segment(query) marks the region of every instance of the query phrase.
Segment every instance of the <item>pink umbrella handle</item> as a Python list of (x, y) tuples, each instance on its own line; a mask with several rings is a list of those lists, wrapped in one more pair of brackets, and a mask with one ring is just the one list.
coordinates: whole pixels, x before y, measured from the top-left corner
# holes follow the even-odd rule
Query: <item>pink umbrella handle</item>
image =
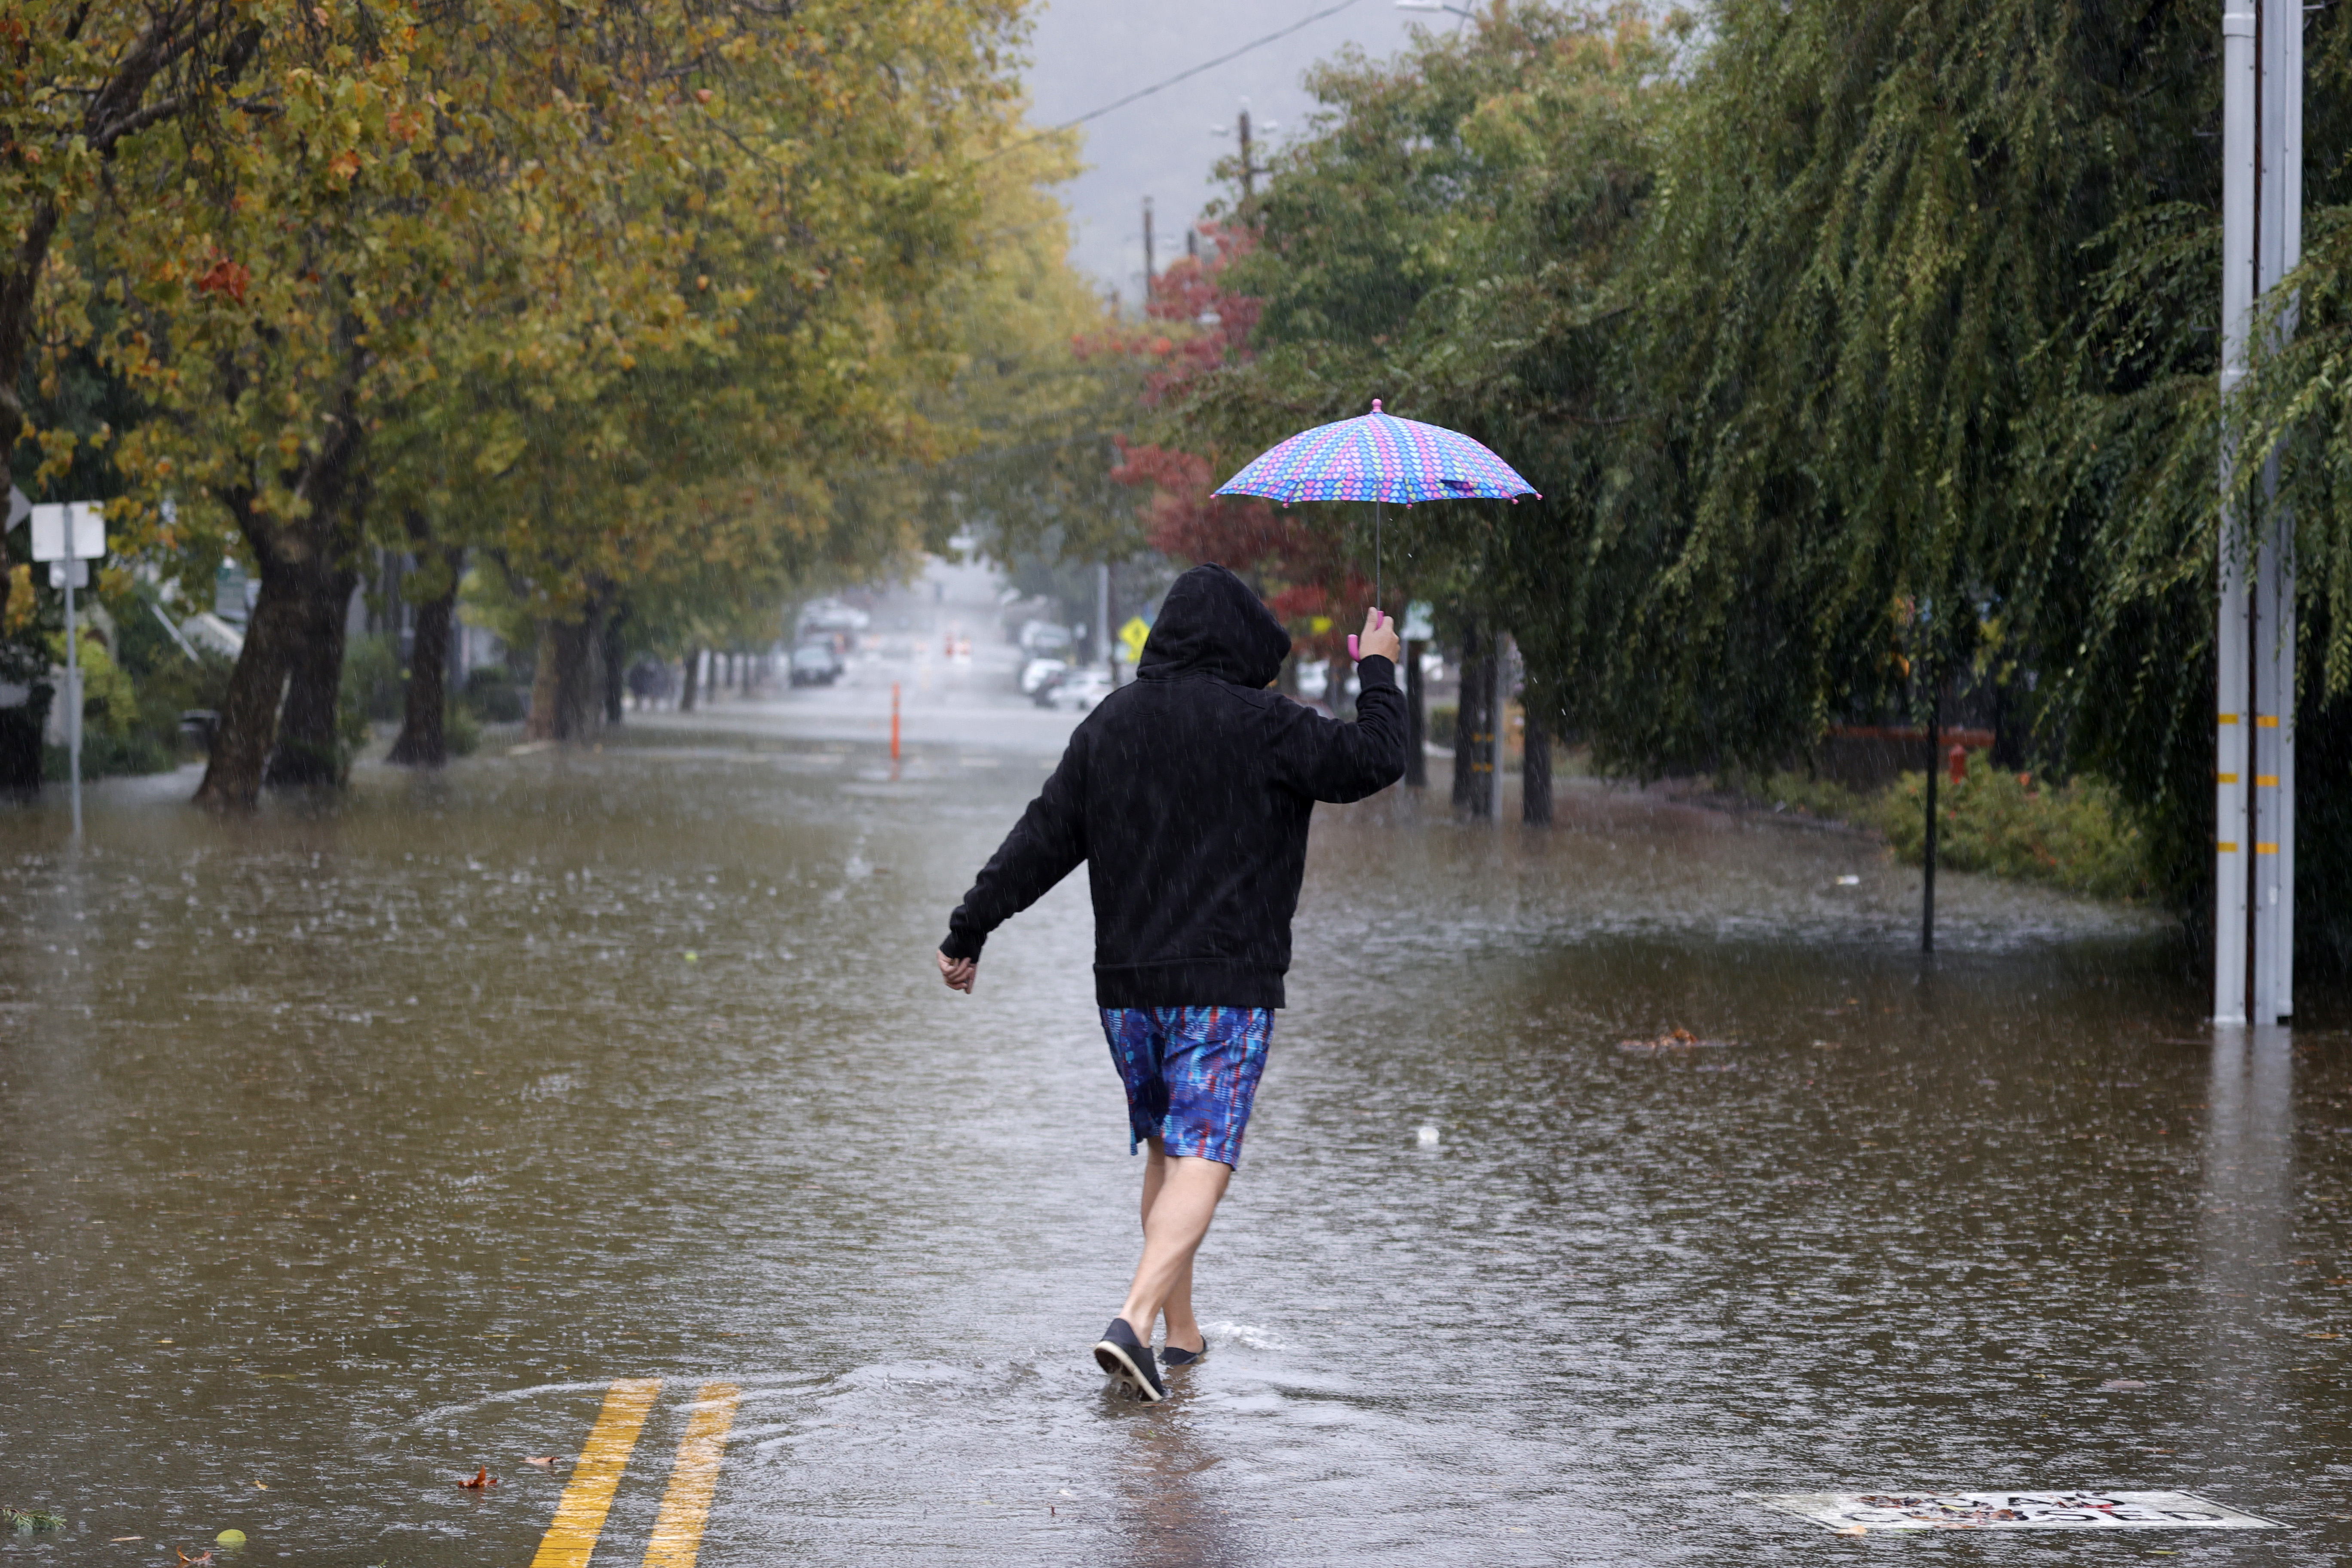
[(1349, 634), (1348, 639), (1348, 648), (1351, 661), (1360, 659), (1359, 647), (1359, 634)]

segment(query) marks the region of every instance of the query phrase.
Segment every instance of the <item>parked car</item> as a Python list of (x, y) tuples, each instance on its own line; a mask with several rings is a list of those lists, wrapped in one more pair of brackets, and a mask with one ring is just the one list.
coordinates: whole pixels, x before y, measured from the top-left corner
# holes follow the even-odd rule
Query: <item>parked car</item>
[(1036, 697), (1042, 688), (1053, 683), (1069, 668), (1067, 660), (1057, 658), (1033, 658), (1025, 660), (1019, 673), (1019, 689), (1024, 696)]
[(830, 686), (845, 672), (845, 662), (830, 639), (812, 638), (802, 641), (793, 649), (789, 658), (790, 684), (795, 687), (815, 684)]
[(1055, 658), (1066, 659), (1076, 639), (1069, 627), (1040, 620), (1032, 620), (1024, 624), (1017, 639), (1022, 651), (1032, 658)]
[(1094, 669), (1078, 669), (1066, 672), (1051, 689), (1049, 706), (1062, 710), (1088, 710), (1111, 693), (1113, 689), (1109, 677), (1102, 671)]
[(800, 628), (803, 637), (812, 632), (857, 632), (865, 630), (870, 625), (871, 617), (866, 612), (835, 599), (819, 599), (803, 607), (800, 619)]

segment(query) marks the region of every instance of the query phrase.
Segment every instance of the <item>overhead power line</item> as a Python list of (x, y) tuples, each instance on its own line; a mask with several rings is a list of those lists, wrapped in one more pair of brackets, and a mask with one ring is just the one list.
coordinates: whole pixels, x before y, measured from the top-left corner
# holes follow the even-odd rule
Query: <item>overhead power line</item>
[(1227, 63), (1351, 7), (1358, 0), (1340, 0), (1337, 3), (1316, 12), (1287, 26), (1244, 44), (1223, 55), (1204, 62), (999, 150), (1009, 151), (1041, 138), (1073, 129)]

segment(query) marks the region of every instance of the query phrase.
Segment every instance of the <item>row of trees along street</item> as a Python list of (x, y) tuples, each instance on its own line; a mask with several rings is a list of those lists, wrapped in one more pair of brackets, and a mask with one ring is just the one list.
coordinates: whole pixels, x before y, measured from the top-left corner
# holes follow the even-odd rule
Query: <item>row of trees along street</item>
[[(1441, 638), (1478, 669), (1507, 633), (1524, 657), (1530, 727), (1585, 742), (1601, 770), (1640, 776), (1801, 766), (1836, 725), (1917, 721), (1950, 698), (1990, 713), (2010, 766), (2106, 781), (2133, 818), (2168, 898), (2199, 910), (2210, 875), (2219, 279), (2218, 39), (2210, 5), (2158, 0), (2085, 7), (2053, 0), (1721, 0), (1697, 14), (1497, 1), (1381, 63), (1346, 54), (1310, 73), (1321, 115), (1242, 174), (1133, 319), (1110, 314), (1063, 262), (1072, 142), (1023, 125), (1016, 0), (877, 0), (853, 7), (644, 0), (585, 9), (529, 0), (297, 5), (275, 0), (33, 1), (0, 21), (10, 89), (0, 102), (0, 430), (34, 499), (105, 499), (115, 548), (98, 595), (123, 606), (170, 580), (198, 603), (226, 552), (261, 579), (201, 797), (242, 805), (267, 784), (334, 779), (343, 606), (367, 551), (403, 553), (421, 628), (446, 626), (455, 595), (538, 651), (530, 723), (560, 740), (596, 722), (602, 666), (633, 651), (755, 645), (790, 593), (884, 572), (965, 529), (1015, 562), (1226, 562), (1256, 582), (1312, 657), (1333, 655), (1372, 577), (1367, 508), (1213, 502), (1209, 489), (1258, 450), (1304, 426), (1386, 406), (1475, 435), (1527, 474), (1542, 499), (1391, 510), (1386, 597), (1435, 602)], [(2250, 517), (2291, 506), (2301, 567), (2302, 931), (2341, 951), (2352, 847), (2352, 505), (2340, 490), (2352, 442), (2352, 28), (2329, 7), (2309, 12), (2305, 258), (2258, 354), (2233, 426), (2275, 466), (2246, 465)], [(0, 681), (38, 681), (58, 660), (54, 604), (34, 591), (16, 533), (0, 619)], [(446, 693), (416, 659), (398, 757), (436, 762)]]
[[(1924, 720), (1936, 695), (1965, 692), (1997, 714), (2011, 766), (2107, 779), (2148, 841), (2164, 891), (2187, 910), (2210, 908), (2218, 406), (2220, 40), (2210, 5), (1993, 0), (1933, 7), (1866, 0), (1723, 0), (1700, 15), (1503, 2), (1382, 63), (1344, 55), (1310, 77), (1323, 112), (1255, 184), (1217, 216), (1235, 242), (1168, 269), (1130, 353), (1151, 364), (1119, 477), (1148, 487), (1136, 528), (1163, 550), (1249, 566), (1289, 610), (1356, 602), (1371, 566), (1368, 508), (1213, 503), (1207, 490), (1255, 453), (1297, 428), (1386, 406), (1475, 435), (1528, 475), (1543, 500), (1390, 510), (1389, 597), (1433, 599), (1449, 642), (1511, 633), (1525, 656), (1530, 721), (1586, 740), (1601, 769), (1639, 775), (1801, 765), (1832, 725)], [(2341, 952), (2352, 854), (2352, 405), (2339, 364), (2352, 343), (2351, 27), (2326, 7), (2308, 13), (2307, 241), (2293, 335), (2258, 359), (2241, 416), (2253, 450), (2283, 446), (2275, 496), (2244, 495), (2251, 515), (2294, 507), (2307, 660), (2297, 722), (2305, 789), (2298, 931)]]
[[(1062, 359), (1101, 307), (1062, 261), (1062, 211), (1044, 189), (1071, 172), (1073, 142), (1026, 129), (1013, 68), (1022, 17), (1014, 0), (875, 0), (850, 7), (732, 0), (628, 0), (586, 8), (536, 0), (144, 0), (120, 5), (34, 0), (0, 19), (0, 444), (32, 498), (105, 500), (111, 553), (96, 586), (118, 622), (139, 622), (163, 584), (182, 607), (207, 605), (224, 557), (243, 561), (260, 582), (198, 798), (243, 807), (266, 785), (337, 783), (347, 760), (338, 716), (347, 610), (365, 562), (387, 549), (416, 563), (403, 585), (418, 627), (396, 760), (432, 764), (444, 756), (441, 652), (460, 584), (538, 649), (530, 723), (549, 739), (584, 733), (604, 710), (600, 665), (633, 648), (670, 651), (749, 637), (794, 590), (885, 571), (926, 544), (921, 473), (988, 438), (961, 388), (976, 357)], [(53, 595), (36, 592), (18, 530), (0, 605), (0, 679), (45, 686), (62, 649)], [(5, 754), (39, 765), (37, 702)]]

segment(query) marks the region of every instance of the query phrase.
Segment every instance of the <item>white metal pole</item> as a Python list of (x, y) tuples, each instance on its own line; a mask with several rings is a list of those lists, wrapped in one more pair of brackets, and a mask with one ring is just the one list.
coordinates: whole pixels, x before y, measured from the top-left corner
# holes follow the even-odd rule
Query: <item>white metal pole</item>
[[(2221, 458), (2221, 512), (2218, 551), (2215, 972), (2214, 1018), (2217, 1023), (2243, 1023), (2247, 1016), (2248, 863), (2252, 847), (2247, 800), (2251, 757), (2248, 552), (2242, 517), (2231, 500), (2238, 458), (2225, 416)], [(2245, 374), (2249, 315), (2255, 293), (2256, 124), (2257, 20), (2253, 0), (2228, 0), (2223, 18), (2221, 366), (2220, 383), (2225, 408)]]
[(65, 584), (65, 623), (67, 662), (67, 726), (69, 758), (69, 788), (72, 835), (78, 841), (82, 834), (82, 811), (79, 764), (81, 746), (82, 708), (79, 686), (75, 594), (75, 575), (82, 562), (71, 553), (70, 523), (68, 523), (68, 556), (60, 563)]
[[(2292, 1016), (2294, 757), (2295, 674), (2295, 565), (2291, 516), (2273, 507), (2254, 577), (2255, 602), (2250, 653), (2253, 666), (2252, 816), (2253, 928), (2252, 963), (2252, 1022), (2267, 1025)], [(2261, 0), (2256, 90), (2257, 113), (2256, 297), (2269, 296), (2299, 261), (2302, 195), (2301, 110), (2304, 31), (2302, 0)], [(2266, 454), (2263, 489), (2266, 498), (2275, 495), (2279, 455)], [(2281, 337), (2293, 323), (2281, 318)]]

